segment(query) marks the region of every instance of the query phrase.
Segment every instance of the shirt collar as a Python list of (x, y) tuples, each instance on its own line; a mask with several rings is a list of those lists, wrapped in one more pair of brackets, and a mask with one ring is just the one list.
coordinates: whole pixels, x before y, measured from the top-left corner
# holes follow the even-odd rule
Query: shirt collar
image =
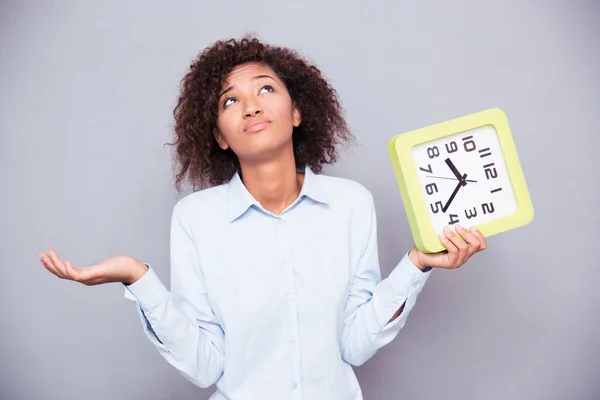
[[(228, 207), (230, 221), (233, 221), (242, 215), (253, 205), (260, 207), (259, 202), (252, 196), (243, 183), (239, 175), (239, 171), (236, 171), (228, 183)], [(296, 169), (300, 172), (304, 172), (305, 175), (303, 185), (298, 200), (300, 200), (304, 197), (308, 197), (317, 202), (324, 203), (329, 203), (329, 198), (325, 184), (321, 176), (317, 175), (307, 166)]]

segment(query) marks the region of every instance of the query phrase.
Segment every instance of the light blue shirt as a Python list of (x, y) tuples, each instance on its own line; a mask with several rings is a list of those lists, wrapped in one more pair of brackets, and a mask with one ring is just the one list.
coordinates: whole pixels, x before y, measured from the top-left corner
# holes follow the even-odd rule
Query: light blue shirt
[[(145, 333), (164, 358), (185, 377), (200, 387), (217, 386), (211, 400), (287, 399), (344, 400), (362, 399), (360, 387), (352, 367), (363, 364), (399, 333), (431, 272), (421, 272), (405, 255), (386, 280), (381, 280), (378, 255), (376, 215), (372, 195), (367, 189), (352, 180), (315, 174), (306, 166), (304, 183), (299, 197), (278, 216), (268, 211), (247, 191), (237, 173), (228, 183), (193, 193), (180, 200), (174, 207), (171, 224), (171, 292), (167, 290), (150, 266), (148, 272), (125, 290), (126, 297), (137, 302)], [(393, 322), (387, 323), (404, 303), (404, 310)]]

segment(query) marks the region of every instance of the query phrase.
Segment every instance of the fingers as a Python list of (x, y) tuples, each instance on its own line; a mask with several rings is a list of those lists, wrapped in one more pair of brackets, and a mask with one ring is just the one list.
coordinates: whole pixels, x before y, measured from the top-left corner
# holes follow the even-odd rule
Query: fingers
[(40, 261), (45, 268), (53, 274), (60, 278), (66, 278), (65, 274), (56, 267), (53, 260), (49, 255), (48, 253), (39, 253), (40, 259)]
[(473, 227), (472, 229), (471, 227), (471, 232), (479, 239), (480, 245), (480, 251), (487, 249), (488, 246), (487, 241), (485, 237), (480, 231)]
[(467, 249), (470, 256), (471, 255), (480, 250), (481, 242), (479, 238), (474, 234), (472, 230), (468, 230), (457, 224), (456, 230), (461, 237), (463, 238), (467, 245)]
[(69, 261), (63, 262), (58, 255), (54, 250), (50, 249), (47, 253), (39, 253), (40, 259), (41, 264), (49, 271), (58, 277), (62, 279), (78, 280), (78, 272)]
[(460, 225), (456, 225), (456, 230), (457, 234), (449, 230), (450, 233), (446, 235), (451, 243), (452, 242), (458, 251), (455, 256), (458, 263), (455, 267), (459, 267), (465, 263), (472, 255), (487, 248), (487, 241), (481, 232), (475, 228), (466, 229)]
[(449, 257), (452, 264), (450, 268), (457, 268), (463, 265), (472, 255), (481, 250), (481, 232), (478, 236), (472, 230), (468, 230), (459, 225), (456, 225), (456, 233), (452, 232), (452, 230), (446, 227), (445, 230), (445, 236), (447, 237), (448, 241), (452, 243), (456, 249), (449, 250)]
[(63, 277), (68, 279), (70, 277), (69, 276), (66, 270), (66, 266), (65, 266), (63, 261), (60, 259), (58, 255), (54, 250), (50, 249), (48, 252), (48, 254), (53, 263), (53, 264)]
[(453, 268), (458, 262), (460, 258), (461, 248), (465, 247), (464, 241), (457, 236), (449, 227), (444, 227), (444, 233), (440, 237), (442, 243), (447, 250), (447, 268)]
[(483, 234), (475, 228), (467, 229), (455, 224), (456, 229), (456, 233), (448, 227), (445, 227), (439, 238), (442, 245), (446, 248), (447, 252), (440, 252), (431, 254), (419, 252), (418, 259), (421, 264), (429, 266), (450, 269), (459, 268), (467, 262), (472, 255), (487, 248), (487, 242)]

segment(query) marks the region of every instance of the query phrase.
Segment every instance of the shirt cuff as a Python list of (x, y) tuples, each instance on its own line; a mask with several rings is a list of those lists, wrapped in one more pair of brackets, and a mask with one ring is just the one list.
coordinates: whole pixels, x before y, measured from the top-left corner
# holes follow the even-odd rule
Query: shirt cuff
[(155, 307), (165, 299), (169, 294), (167, 289), (158, 277), (153, 269), (147, 263), (148, 271), (140, 278), (135, 282), (125, 287), (125, 297), (137, 300), (142, 310), (150, 310)]
[(398, 293), (403, 293), (406, 297), (411, 292), (423, 285), (431, 273), (431, 267), (425, 270), (421, 270), (413, 264), (407, 253), (393, 270), (388, 277), (388, 279), (391, 285)]

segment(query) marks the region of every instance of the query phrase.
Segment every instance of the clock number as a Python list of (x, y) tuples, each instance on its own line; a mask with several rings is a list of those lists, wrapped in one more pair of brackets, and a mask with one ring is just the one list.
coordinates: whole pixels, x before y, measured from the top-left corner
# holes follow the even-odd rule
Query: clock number
[(497, 178), (497, 170), (492, 166), (496, 165), (494, 163), (490, 163), (483, 166), (484, 167), (486, 176), (488, 180), (490, 179)]
[(435, 193), (433, 192), (438, 192), (438, 189), (436, 184), (435, 183), (431, 183), (431, 184), (426, 185), (426, 187), (425, 187), (428, 194), (431, 195)]
[(470, 152), (475, 150), (476, 149), (476, 145), (474, 141), (472, 140), (473, 136), (467, 136), (462, 139), (464, 143), (463, 143), (465, 151)]
[[(431, 209), (433, 213), (438, 213), (443, 207), (443, 205), (441, 201), (437, 201), (437, 202), (430, 204)], [(435, 204), (435, 208), (434, 210), (434, 206)]]
[(432, 171), (431, 164), (428, 164), (428, 169), (426, 169), (422, 167), (420, 167), (420, 170), (425, 172), (432, 173)]
[(482, 209), (484, 214), (493, 213), (495, 210), (493, 204), (494, 203), (483, 203), (482, 205)]
[(470, 219), (477, 216), (477, 212), (476, 208), (473, 208), (471, 212), (471, 210), (465, 210), (465, 215), (467, 219)]
[(450, 214), (450, 220), (449, 224), (452, 225), (458, 223), (459, 221), (458, 215), (454, 214)]
[(432, 159), (439, 156), (440, 154), (439, 150), (437, 146), (433, 146), (428, 148), (427, 151), (429, 158)]
[(449, 154), (458, 151), (458, 147), (455, 141), (453, 141), (448, 144), (445, 145), (446, 150)]
[(490, 193), (494, 193), (498, 192), (502, 190), (502, 188), (498, 188), (490, 191), (492, 192)]
[(492, 154), (490, 150), (490, 148), (484, 148), (486, 149), (479, 150), (480, 156), (481, 158), (489, 156)]

